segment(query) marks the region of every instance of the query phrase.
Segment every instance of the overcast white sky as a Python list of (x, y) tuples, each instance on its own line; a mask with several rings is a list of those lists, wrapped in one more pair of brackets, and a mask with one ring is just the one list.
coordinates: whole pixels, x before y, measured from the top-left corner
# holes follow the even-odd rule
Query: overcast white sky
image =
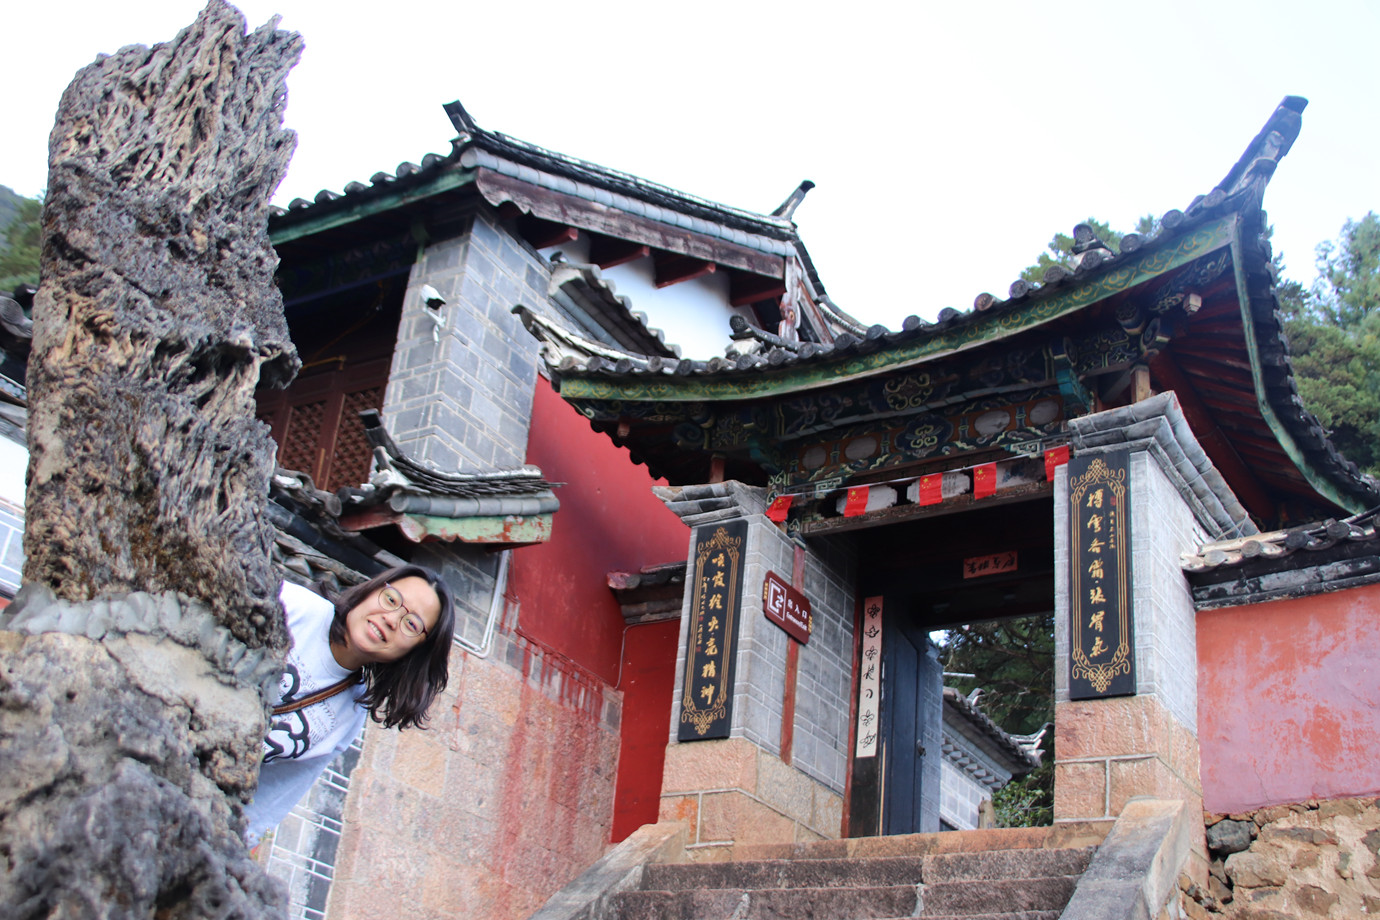
[[(1221, 179), (1284, 95), (1308, 97), (1301, 137), (1273, 179), (1265, 201), (1290, 275), (1311, 283), (1315, 244), (1336, 236), (1344, 221), (1380, 208), (1377, 48), (1380, 4), (1358, 0), (1061, 4), (989, 0), (985, 3), (609, 2), (366, 3), (355, 0), (246, 0), (237, 4), (253, 28), (277, 13), (307, 41), (304, 57), (289, 79), (288, 126), (299, 132), (299, 148), (276, 200), (282, 204), (447, 149), (453, 131), (440, 106), (458, 97), (482, 126), (719, 201), (767, 213), (805, 177), (818, 183), (795, 216), (832, 299), (862, 320), (896, 327), (908, 313), (931, 317), (946, 305), (967, 309), (982, 290), (999, 295), (1053, 236), (1092, 214), (1128, 230), (1140, 215), (1182, 208)], [(74, 72), (101, 52), (171, 39), (203, 6), (197, 0), (7, 4), (0, 26), (6, 40), (4, 89), (0, 91), (0, 183), (31, 196), (46, 184), (46, 138), (60, 94)]]

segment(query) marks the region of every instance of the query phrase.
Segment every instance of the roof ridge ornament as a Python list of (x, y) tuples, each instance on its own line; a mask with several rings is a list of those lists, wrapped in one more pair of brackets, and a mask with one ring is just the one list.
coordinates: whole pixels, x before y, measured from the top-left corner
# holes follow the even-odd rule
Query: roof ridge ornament
[(795, 211), (809, 191), (815, 187), (815, 183), (808, 179), (802, 181), (799, 185), (776, 209), (772, 211), (770, 216), (783, 218), (788, 220), (792, 219)]

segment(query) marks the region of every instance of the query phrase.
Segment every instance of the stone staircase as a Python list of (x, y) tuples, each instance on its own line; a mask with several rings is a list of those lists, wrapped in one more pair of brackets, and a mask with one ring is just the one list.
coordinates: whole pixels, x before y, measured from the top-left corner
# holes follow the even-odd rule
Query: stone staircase
[(1050, 829), (893, 836), (778, 847), (754, 847), (731, 862), (646, 864), (637, 888), (613, 894), (601, 915), (611, 920), (882, 920), (917, 917), (977, 920), (1058, 920), (1097, 847), (1088, 845), (1057, 845)]

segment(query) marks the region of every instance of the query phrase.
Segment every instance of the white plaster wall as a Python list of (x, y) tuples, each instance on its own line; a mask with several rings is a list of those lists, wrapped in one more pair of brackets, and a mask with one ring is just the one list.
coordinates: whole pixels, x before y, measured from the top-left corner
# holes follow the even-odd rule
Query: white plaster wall
[[(655, 285), (653, 260), (650, 256), (601, 271), (602, 277), (613, 284), (616, 294), (629, 298), (632, 310), (646, 314), (648, 326), (662, 330), (667, 344), (681, 346), (681, 357), (701, 360), (723, 356), (730, 341), (730, 316), (737, 312), (752, 320), (750, 311), (733, 309), (729, 304), (729, 278), (727, 272), (718, 272), (658, 289)], [(560, 251), (571, 261), (587, 261), (589, 257), (589, 241), (583, 236), (572, 242), (541, 251), (548, 258), (555, 252)]]
[(25, 493), (25, 478), (28, 461), (28, 453), (26, 447), (7, 438), (0, 436), (0, 498), (19, 508), (24, 507)]

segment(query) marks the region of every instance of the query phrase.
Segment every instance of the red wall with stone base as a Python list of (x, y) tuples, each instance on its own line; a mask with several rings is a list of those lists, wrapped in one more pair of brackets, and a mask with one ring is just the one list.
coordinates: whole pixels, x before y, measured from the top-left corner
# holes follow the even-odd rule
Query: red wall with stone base
[(1203, 612), (1197, 615), (1199, 697), (1198, 714), (1204, 808), (1217, 813), (1242, 812), (1274, 804), (1370, 795), (1380, 792), (1380, 583), (1311, 597)]

